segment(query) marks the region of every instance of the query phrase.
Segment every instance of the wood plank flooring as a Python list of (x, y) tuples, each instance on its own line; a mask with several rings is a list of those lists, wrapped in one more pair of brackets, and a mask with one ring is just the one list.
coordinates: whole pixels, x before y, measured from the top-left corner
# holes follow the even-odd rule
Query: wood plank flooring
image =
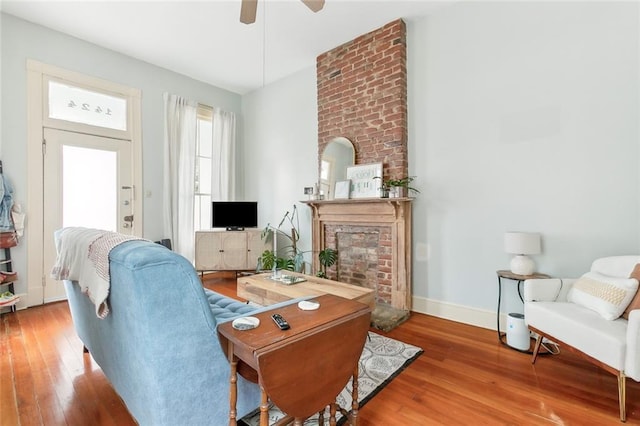
[[(420, 314), (413, 314), (408, 321), (385, 335), (423, 348), (425, 352), (366, 405), (360, 410), (360, 426), (416, 425), (619, 425), (616, 378), (566, 351), (558, 355), (540, 357), (533, 367), (528, 356), (498, 343), (495, 332)], [(5, 426), (24, 425), (132, 425), (136, 424), (92, 357), (82, 354), (82, 344), (75, 334), (66, 302), (59, 302), (2, 315), (0, 319), (0, 425)], [(640, 384), (627, 379), (627, 424), (640, 424)], [(206, 286), (229, 296), (235, 296), (235, 277), (217, 274), (204, 282)], [(211, 426), (227, 425), (226, 419), (212, 419)]]

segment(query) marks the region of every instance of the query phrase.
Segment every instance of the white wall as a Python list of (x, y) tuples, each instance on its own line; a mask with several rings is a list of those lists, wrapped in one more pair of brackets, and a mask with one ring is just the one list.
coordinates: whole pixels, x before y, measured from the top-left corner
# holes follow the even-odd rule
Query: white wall
[[(595, 257), (640, 252), (639, 236), (638, 109), (638, 6), (634, 3), (468, 2), (441, 9), (433, 17), (408, 22), (409, 168), (421, 193), (414, 202), (414, 235), (413, 290), (416, 309), (493, 328), (497, 298), (497, 269), (508, 269), (510, 256), (503, 252), (503, 232), (510, 230), (535, 231), (543, 234), (543, 253), (535, 257), (539, 271), (556, 276), (576, 276), (586, 271)], [(312, 184), (316, 177), (315, 70), (308, 70), (243, 98), (247, 192), (261, 200), (261, 218), (274, 221), (293, 200), (301, 199), (302, 187)], [(523, 311), (512, 281), (504, 282), (503, 312)]]
[[(304, 250), (311, 250), (310, 208), (298, 202), (307, 198), (303, 191), (304, 187), (312, 186), (318, 180), (317, 113), (316, 72), (314, 66), (243, 96), (244, 138), (243, 157), (245, 184), (245, 198), (259, 201), (259, 221), (262, 227), (268, 223), (277, 226), (286, 211), (292, 211), (293, 204), (297, 206), (301, 234), (300, 247)], [(283, 230), (289, 231), (283, 226)]]
[[(144, 226), (143, 231), (145, 238), (156, 240), (163, 237), (162, 202), (163, 167), (163, 106), (162, 93), (166, 91), (184, 96), (210, 106), (216, 106), (240, 114), (241, 96), (100, 47), (3, 13), (0, 17), (1, 27), (1, 51), (2, 119), (0, 157), (4, 164), (5, 174), (14, 184), (16, 201), (22, 204), (27, 214), (27, 229), (28, 233), (29, 208), (27, 204), (26, 135), (27, 130), (26, 101), (26, 60), (30, 59), (141, 89), (142, 93), (143, 181), (144, 191), (151, 191), (151, 197), (144, 199)], [(22, 291), (26, 281), (26, 238), (12, 252), (19, 273), (22, 278), (19, 282), (17, 291)]]
[[(637, 3), (466, 2), (443, 8), (426, 20), (408, 21), (409, 131), (409, 167), (421, 192), (414, 203), (414, 235), (413, 290), (417, 300), (466, 308), (488, 318), (495, 309), (497, 295), (496, 270), (508, 268), (509, 256), (503, 252), (502, 237), (506, 230), (539, 231), (543, 236), (543, 254), (535, 257), (539, 270), (555, 276), (575, 276), (587, 270), (594, 257), (639, 252), (640, 195), (638, 169), (638, 75), (638, 7)], [(242, 97), (2, 14), (2, 157), (15, 184), (19, 202), (26, 192), (25, 58), (30, 58), (143, 89), (144, 186), (154, 194), (145, 204), (145, 236), (159, 239), (161, 231), (162, 138), (161, 93), (166, 90), (238, 112), (241, 104), (241, 198), (260, 201), (260, 223), (277, 223), (287, 209), (304, 197), (303, 188), (317, 181), (317, 122), (315, 66)], [(310, 248), (309, 210), (298, 202), (303, 248)], [(506, 285), (507, 311), (522, 309), (512, 285)]]
[[(444, 8), (428, 19), (408, 23), (409, 129), (410, 173), (419, 177), (416, 184), (422, 191), (414, 205), (414, 294), (430, 300), (494, 311), (497, 300), (497, 269), (508, 269), (509, 256), (503, 252), (502, 237), (507, 230), (542, 232), (544, 253), (535, 257), (539, 271), (556, 276), (575, 276), (587, 271), (594, 257), (640, 252), (639, 240), (638, 117), (639, 74), (638, 63), (638, 4), (634, 2), (534, 2), (466, 3)], [(508, 310), (522, 311), (513, 282), (505, 283)]]

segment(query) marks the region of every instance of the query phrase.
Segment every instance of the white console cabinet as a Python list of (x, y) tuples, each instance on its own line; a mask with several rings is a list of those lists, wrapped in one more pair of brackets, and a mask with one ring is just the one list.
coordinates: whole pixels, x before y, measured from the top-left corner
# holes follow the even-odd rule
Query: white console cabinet
[(195, 267), (197, 271), (232, 271), (255, 270), (257, 265), (258, 259), (263, 252), (271, 248), (269, 244), (265, 243), (261, 238), (262, 229), (251, 229), (242, 231), (209, 230), (205, 231), (197, 231), (195, 237)]

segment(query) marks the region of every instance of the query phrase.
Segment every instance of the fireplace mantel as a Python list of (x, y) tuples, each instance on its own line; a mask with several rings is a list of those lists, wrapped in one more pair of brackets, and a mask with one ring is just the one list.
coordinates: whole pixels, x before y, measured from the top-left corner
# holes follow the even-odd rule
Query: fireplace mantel
[[(376, 275), (382, 280), (389, 281), (391, 287), (389, 304), (395, 308), (403, 310), (411, 310), (411, 206), (412, 198), (373, 198), (369, 199), (319, 200), (301, 201), (312, 209), (312, 242), (313, 252), (316, 253), (328, 246), (327, 242), (333, 239), (327, 233), (327, 229), (338, 227), (342, 229), (356, 228), (361, 229), (369, 227), (386, 230), (390, 232), (390, 259), (386, 259), (387, 255), (383, 256)], [(319, 270), (319, 262), (317, 256), (313, 256), (313, 264), (314, 270)], [(381, 247), (389, 243), (381, 242)]]

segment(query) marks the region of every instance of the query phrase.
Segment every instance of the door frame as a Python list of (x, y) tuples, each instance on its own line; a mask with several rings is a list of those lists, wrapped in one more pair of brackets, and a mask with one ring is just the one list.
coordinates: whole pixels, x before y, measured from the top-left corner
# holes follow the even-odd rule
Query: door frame
[(136, 224), (133, 235), (142, 236), (143, 225), (142, 166), (141, 94), (140, 90), (124, 86), (116, 83), (49, 65), (33, 60), (27, 60), (27, 203), (29, 210), (29, 223), (25, 233), (27, 246), (27, 306), (39, 305), (43, 303), (45, 276), (49, 274), (44, 265), (44, 238), (54, 238), (44, 235), (44, 223), (45, 207), (43, 201), (44, 190), (43, 159), (43, 127), (50, 127), (103, 136), (114, 137), (112, 131), (91, 126), (66, 122), (56, 123), (43, 115), (48, 109), (46, 103), (48, 98), (46, 80), (51, 79), (69, 81), (71, 84), (117, 95), (127, 99), (127, 130), (121, 133), (121, 137), (131, 141), (132, 146), (133, 182), (134, 187), (133, 208), (136, 213)]

